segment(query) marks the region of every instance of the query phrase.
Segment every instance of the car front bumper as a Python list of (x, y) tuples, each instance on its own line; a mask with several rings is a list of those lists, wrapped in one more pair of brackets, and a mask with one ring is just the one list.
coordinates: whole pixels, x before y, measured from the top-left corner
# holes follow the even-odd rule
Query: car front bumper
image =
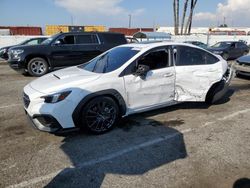
[(72, 92), (68, 97), (68, 98), (62, 101), (55, 103), (45, 103), (44, 98), (40, 98), (45, 95), (47, 95), (46, 94), (39, 92), (31, 87), (30, 85), (26, 85), (24, 89), (23, 98), (24, 108), (27, 116), (30, 122), (31, 122), (33, 126), (42, 131), (51, 132), (55, 132), (61, 129), (64, 129), (75, 128), (75, 126), (72, 115), (74, 110), (76, 107), (78, 103), (74, 101), (79, 96), (78, 92)]
[(11, 68), (16, 71), (20, 73), (25, 73), (26, 72), (25, 63), (24, 61), (10, 60), (8, 60), (8, 63)]
[(246, 73), (250, 74), (250, 65), (241, 63), (235, 63), (233, 66), (236, 71), (236, 73), (240, 73), (238, 72), (242, 73)]
[(53, 133), (57, 132), (61, 130), (62, 130), (62, 126), (59, 123), (53, 116), (49, 115), (33, 115), (32, 117), (28, 114), (26, 110), (25, 111), (26, 115), (28, 120), (33, 127), (41, 131)]

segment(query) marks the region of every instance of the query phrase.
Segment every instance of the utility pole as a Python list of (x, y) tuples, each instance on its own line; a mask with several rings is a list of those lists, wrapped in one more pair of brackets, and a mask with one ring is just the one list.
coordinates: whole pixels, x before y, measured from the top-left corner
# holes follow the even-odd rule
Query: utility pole
[(129, 28), (131, 28), (131, 23), (132, 15), (131, 14), (127, 15), (129, 16)]
[(74, 20), (72, 14), (71, 16), (71, 23), (72, 27), (74, 24)]

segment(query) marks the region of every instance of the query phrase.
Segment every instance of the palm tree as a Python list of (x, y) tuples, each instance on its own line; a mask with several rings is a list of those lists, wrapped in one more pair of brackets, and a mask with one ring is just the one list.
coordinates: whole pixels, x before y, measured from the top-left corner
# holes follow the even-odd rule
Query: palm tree
[(190, 12), (189, 15), (188, 20), (186, 24), (185, 30), (185, 34), (190, 34), (191, 32), (192, 22), (193, 18), (193, 14), (195, 7), (197, 3), (197, 0), (191, 0)]
[(184, 5), (183, 13), (182, 17), (181, 28), (181, 35), (183, 35), (184, 24), (185, 22), (186, 14), (189, 0), (185, 0)]
[(173, 0), (173, 5), (174, 19), (175, 33), (175, 35), (178, 35), (179, 33), (179, 0)]

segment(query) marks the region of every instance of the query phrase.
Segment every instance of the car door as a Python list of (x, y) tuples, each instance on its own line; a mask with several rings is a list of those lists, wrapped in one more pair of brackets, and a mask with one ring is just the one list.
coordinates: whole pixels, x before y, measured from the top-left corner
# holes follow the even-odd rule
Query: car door
[(96, 34), (80, 34), (76, 35), (76, 45), (73, 47), (72, 52), (73, 56), (74, 54), (74, 64), (79, 64), (84, 63), (94, 58), (102, 53), (100, 49), (100, 45), (101, 45)]
[(175, 100), (179, 102), (184, 101), (205, 101), (206, 94), (212, 85), (221, 79), (222, 75), (221, 68), (221, 64), (219, 59), (213, 55), (205, 51), (200, 49), (187, 46), (173, 46), (174, 57), (176, 77), (175, 88)]
[(75, 44), (75, 36), (73, 35), (64, 35), (60, 37), (51, 45), (51, 55), (50, 53), (51, 58), (51, 62), (54, 67), (63, 67), (75, 65), (74, 61), (75, 59), (74, 55), (72, 52), (72, 50)]
[[(124, 76), (124, 81), (127, 99), (127, 104), (130, 111), (139, 111), (143, 109), (159, 105), (168, 103), (173, 102), (174, 98), (174, 94), (175, 72), (173, 65), (172, 67), (171, 60), (170, 50), (167, 46), (166, 47), (153, 50), (148, 53), (144, 54), (128, 67), (130, 71)], [(145, 77), (136, 76), (132, 74), (139, 65), (145, 65), (149, 66), (149, 70), (145, 76)]]

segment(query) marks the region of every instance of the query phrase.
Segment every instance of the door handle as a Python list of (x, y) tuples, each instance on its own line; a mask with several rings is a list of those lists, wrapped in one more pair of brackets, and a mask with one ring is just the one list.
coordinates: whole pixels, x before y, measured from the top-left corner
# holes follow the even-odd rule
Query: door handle
[(173, 73), (168, 73), (164, 74), (164, 77), (172, 77), (173, 75)]

